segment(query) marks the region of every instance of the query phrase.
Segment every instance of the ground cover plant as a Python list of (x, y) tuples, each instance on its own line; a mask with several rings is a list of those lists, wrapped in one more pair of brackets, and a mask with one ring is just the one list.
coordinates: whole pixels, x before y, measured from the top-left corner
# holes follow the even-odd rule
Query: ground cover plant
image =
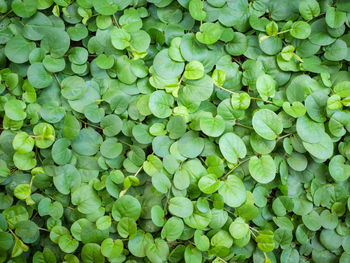
[(285, 263), (308, 262), (350, 262), (350, 215), (349, 211), (350, 141), (350, 75), (348, 68), (350, 57), (350, 1), (322, 0), (77, 0), (0, 0), (0, 262), (64, 262), (71, 263), (130, 262), (185, 262), (190, 263), (213, 262), (278, 262)]

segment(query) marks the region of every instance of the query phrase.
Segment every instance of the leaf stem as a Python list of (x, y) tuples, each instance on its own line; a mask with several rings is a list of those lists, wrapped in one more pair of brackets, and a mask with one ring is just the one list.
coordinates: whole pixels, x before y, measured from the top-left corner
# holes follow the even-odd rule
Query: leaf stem
[(258, 230), (250, 226), (249, 227), (250, 229), (256, 232), (258, 232)]
[(170, 194), (170, 189), (172, 188), (169, 188), (166, 201), (163, 209), (165, 215), (166, 209), (167, 211), (167, 207), (169, 200), (168, 202)]
[(60, 81), (59, 80), (56, 74), (54, 72), (53, 74), (54, 76), (61, 89), (63, 89), (63, 88)]
[(238, 162), (238, 164), (234, 167), (220, 179), (223, 180), (232, 172), (242, 164), (250, 160), (250, 157), (242, 161)]
[(15, 239), (19, 239), (15, 233), (9, 228), (8, 229), (10, 232), (15, 238)]
[(119, 139), (118, 140), (119, 142), (126, 145), (130, 147), (132, 147), (132, 145), (123, 141)]
[(274, 103), (271, 101), (263, 100), (263, 99), (256, 97), (249, 97), (253, 100), (257, 100), (262, 101), (266, 103)]
[(232, 57), (233, 60), (238, 64), (239, 64), (240, 68), (242, 65), (242, 63), (234, 57)]
[(245, 128), (254, 130), (254, 128), (253, 127), (242, 124), (240, 122), (236, 122), (235, 125), (240, 126)]
[(252, 234), (255, 239), (256, 239), (256, 236), (254, 232), (250, 229), (250, 233)]
[(83, 120), (75, 116), (75, 118), (86, 125), (93, 127), (98, 129), (103, 130), (101, 127), (93, 124), (91, 124), (87, 122), (86, 122)]
[(6, 13), (2, 16), (0, 18), (0, 22), (10, 14), (14, 11), (12, 9)]
[(226, 263), (228, 262), (223, 259), (217, 256), (217, 257), (221, 262)]
[(38, 229), (46, 232), (51, 232), (49, 230), (44, 228), (38, 227)]
[(291, 30), (289, 29), (287, 30), (285, 30), (277, 33), (277, 35), (289, 32)]
[(120, 28), (120, 25), (119, 25), (117, 20), (114, 14), (112, 16), (114, 25), (118, 28)]
[[(125, 196), (125, 194), (129, 188), (128, 188), (124, 189), (124, 190), (120, 192), (119, 197), (119, 198), (123, 196), (124, 194)], [(133, 176), (135, 177), (139, 174), (143, 167), (142, 165), (136, 172)]]
[(236, 93), (232, 91), (225, 88), (221, 86), (215, 86), (218, 87), (220, 89), (221, 89), (232, 94), (234, 94)]
[(266, 253), (267, 252), (262, 252), (264, 253), (265, 261), (265, 262), (269, 259)]
[(295, 134), (295, 132), (291, 132), (291, 133), (286, 134), (277, 138), (277, 142), (278, 141), (285, 138), (290, 136), (294, 134)]

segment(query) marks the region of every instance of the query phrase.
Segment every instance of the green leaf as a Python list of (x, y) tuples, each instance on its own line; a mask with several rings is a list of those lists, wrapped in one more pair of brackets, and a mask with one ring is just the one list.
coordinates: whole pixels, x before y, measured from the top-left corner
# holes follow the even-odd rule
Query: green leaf
[(300, 102), (296, 101), (291, 104), (287, 102), (284, 102), (282, 106), (284, 111), (289, 115), (295, 118), (301, 117), (301, 116), (305, 115), (306, 111), (306, 109), (304, 105)]
[(194, 158), (198, 156), (202, 151), (204, 147), (204, 142), (203, 138), (199, 137), (197, 133), (193, 131), (189, 131), (184, 134), (178, 142), (179, 148), (179, 152), (184, 156), (188, 158)]
[(227, 44), (225, 47), (227, 52), (233, 56), (239, 56), (244, 54), (248, 49), (248, 38), (243, 34), (239, 32), (235, 32), (231, 41), (227, 43)]
[(242, 93), (233, 93), (231, 97), (231, 105), (234, 110), (244, 110), (250, 107), (251, 99), (248, 93), (244, 92), (240, 92)]
[(34, 146), (34, 139), (25, 132), (21, 132), (17, 133), (12, 142), (13, 149), (20, 153), (26, 153), (31, 152)]
[(136, 220), (140, 217), (141, 211), (141, 206), (139, 202), (135, 197), (128, 195), (124, 195), (118, 199), (117, 200), (113, 205), (112, 211), (112, 215), (114, 220), (119, 221), (123, 217), (129, 217), (135, 220)]
[(183, 72), (184, 68), (184, 63), (182, 62), (173, 61), (169, 56), (168, 53), (168, 49), (163, 49), (162, 51), (158, 53), (154, 59), (153, 66), (156, 74), (163, 78), (170, 79), (172, 79), (178, 77)]
[(326, 59), (332, 61), (339, 61), (345, 59), (347, 55), (347, 47), (346, 43), (342, 40), (341, 39), (337, 39), (335, 42), (326, 48), (325, 54), (324, 54)]
[(71, 237), (70, 235), (62, 235), (58, 240), (58, 244), (61, 250), (66, 253), (71, 253), (75, 251), (78, 248), (79, 242)]
[(243, 183), (240, 178), (239, 178), (234, 175), (229, 175), (222, 185), (221, 186), (218, 191), (218, 193), (222, 196), (225, 203), (226, 204), (231, 207), (238, 207), (243, 204), (246, 199), (246, 192), (245, 187)]
[(108, 56), (108, 58), (105, 54), (101, 54), (96, 58), (96, 62), (97, 66), (98, 66), (103, 69), (111, 69), (114, 64), (114, 57), (112, 56)]
[(345, 163), (346, 161), (346, 159), (341, 155), (336, 155), (335, 157), (334, 155), (329, 164), (329, 170), (330, 174), (334, 180), (339, 181), (343, 181), (347, 180), (350, 176), (350, 165)]
[(15, 121), (19, 121), (24, 120), (27, 116), (26, 112), (24, 111), (26, 107), (26, 104), (22, 101), (14, 99), (7, 101), (4, 106), (6, 116), (10, 119), (14, 120)]
[(225, 128), (225, 122), (223, 118), (219, 115), (218, 115), (214, 117), (210, 114), (202, 114), (200, 118), (200, 127), (204, 134), (205, 134), (211, 137), (217, 137), (221, 135), (224, 132)]
[(246, 236), (249, 231), (249, 226), (242, 218), (238, 217), (230, 224), (229, 231), (232, 237), (236, 239), (241, 239), (245, 236)]
[(276, 167), (275, 163), (273, 159), (270, 155), (263, 155), (259, 158), (253, 155), (249, 161), (249, 171), (252, 177), (258, 182), (264, 184), (271, 182), (275, 177), (276, 173)]
[(311, 32), (311, 28), (309, 24), (303, 21), (298, 21), (293, 23), (291, 28), (290, 30), (290, 34), (294, 37), (298, 39), (305, 39), (309, 36)]
[[(29, 60), (29, 56), (36, 46), (35, 43), (27, 41), (27, 40), (20, 35), (19, 34), (17, 35), (7, 42), (4, 50), (6, 57), (11, 61), (19, 64), (27, 62)], [(16, 2), (21, 2), (19, 1), (13, 1)]]
[(196, 33), (196, 39), (200, 42), (204, 44), (208, 44), (208, 45), (216, 43), (220, 38), (222, 34), (222, 32), (221, 28), (218, 24), (214, 23), (205, 23), (200, 26), (200, 32)]
[(283, 129), (282, 122), (279, 116), (277, 115), (272, 111), (267, 109), (262, 109), (257, 111), (256, 111), (253, 117), (252, 121), (253, 127), (257, 134), (264, 138), (265, 139), (269, 140), (273, 140), (277, 138), (280, 133), (282, 133)]
[(37, 0), (15, 0), (11, 2), (11, 7), (15, 14), (23, 18), (26, 18), (31, 16), (35, 14), (37, 10)]
[(350, 96), (350, 81), (341, 81), (343, 82), (339, 82), (334, 88), (334, 92), (341, 97), (346, 97)]
[(204, 68), (202, 64), (198, 61), (192, 61), (188, 63), (185, 68), (184, 75), (185, 78), (193, 80), (195, 79), (199, 79), (204, 76)]
[(51, 76), (46, 70), (42, 63), (38, 62), (35, 62), (29, 66), (27, 73), (28, 80), (31, 85), (38, 89), (42, 89), (47, 87), (50, 86), (53, 81)]
[(55, 131), (52, 125), (45, 123), (40, 123), (36, 125), (35, 125), (33, 129), (33, 132), (36, 137), (35, 138), (35, 145), (40, 148), (44, 149), (50, 147), (53, 143), (55, 139)]
[(138, 52), (145, 52), (149, 47), (151, 40), (150, 36), (149, 35), (146, 31), (142, 30), (138, 30), (140, 31), (132, 32), (131, 35), (131, 39), (130, 44), (132, 48), (132, 50), (136, 50)]
[(14, 240), (13, 239), (12, 235), (10, 233), (4, 232), (0, 232), (0, 245), (1, 249), (5, 251), (10, 249), (13, 245)]
[(182, 220), (182, 219), (176, 217), (172, 217), (170, 218), (169, 218), (163, 227), (161, 233), (161, 237), (169, 242), (175, 241), (176, 239), (180, 238), (180, 237), (184, 230), (184, 224)]
[(171, 184), (171, 183), (168, 177), (164, 174), (160, 172), (156, 173), (152, 176), (152, 184), (159, 192), (164, 194), (167, 193), (169, 188), (170, 188)]
[(31, 192), (31, 186), (28, 184), (18, 184), (14, 190), (14, 194), (18, 199), (23, 200), (24, 200), (30, 196)]
[(348, 226), (350, 161), (350, 79), (348, 69), (350, 36), (348, 32), (350, 1), (331, 1), (303, 0), (294, 1), (204, 0), (77, 0), (0, 0), (1, 25), (0, 115), (2, 120), (0, 134), (0, 262), (112, 262), (171, 262), (267, 262), (348, 262), (350, 257), (350, 231)]
[(57, 58), (50, 56), (52, 55), (48, 55), (44, 57), (43, 64), (46, 70), (53, 73), (63, 71), (66, 65), (65, 62), (66, 61), (62, 58)]
[(207, 251), (209, 249), (210, 245), (209, 238), (207, 236), (203, 235), (202, 236), (202, 231), (198, 230), (196, 230), (194, 234), (194, 241), (197, 248), (201, 251)]
[(205, 13), (207, 12), (203, 11), (203, 2), (200, 0), (190, 0), (189, 5), (189, 10), (192, 17), (196, 20), (200, 20), (200, 21), (205, 19), (207, 14)]
[(168, 50), (168, 54), (171, 59), (178, 62), (183, 62), (184, 60), (180, 51), (181, 37), (176, 37), (171, 40), (170, 46)]
[(131, 238), (135, 236), (137, 231), (137, 226), (135, 220), (131, 218), (125, 217), (123, 219), (122, 217), (117, 226), (117, 228), (118, 232), (121, 237), (126, 238), (129, 236)]
[(17, 223), (23, 221), (25, 221), (29, 219), (29, 215), (25, 207), (20, 205), (16, 205), (6, 208), (2, 213), (10, 228), (13, 229), (14, 229)]
[(151, 111), (156, 117), (161, 118), (166, 118), (170, 116), (172, 112), (171, 108), (173, 105), (174, 101), (173, 97), (169, 94), (167, 94), (163, 91), (156, 91), (154, 92), (153, 92), (149, 100), (149, 107)]
[(11, 253), (11, 257), (16, 257), (20, 256), (23, 252), (27, 252), (29, 249), (29, 247), (22, 242), (19, 238), (15, 238), (15, 244), (13, 248)]
[(246, 156), (247, 152), (246, 147), (244, 143), (240, 137), (233, 133), (226, 133), (220, 138), (219, 143), (220, 150), (226, 160), (232, 163), (237, 163), (237, 162), (239, 158), (243, 158)]
[(154, 242), (150, 243), (147, 244), (145, 250), (146, 255), (148, 259), (152, 262), (162, 262), (166, 260), (169, 253), (169, 249), (168, 245), (164, 240), (157, 238)]
[(84, 245), (81, 251), (81, 257), (83, 262), (86, 263), (100, 262), (103, 263), (105, 262), (105, 258), (103, 256), (101, 252), (101, 247), (97, 244), (93, 243), (89, 243)]
[(219, 180), (217, 180), (216, 176), (212, 174), (208, 174), (208, 175), (201, 177), (201, 178), (198, 183), (198, 186), (200, 190), (204, 193), (209, 194), (213, 193), (217, 191), (221, 184)]
[(346, 13), (341, 11), (336, 10), (334, 7), (329, 7), (326, 12), (326, 22), (329, 27), (334, 28), (338, 28), (343, 25), (346, 19)]
[(299, 11), (302, 17), (306, 20), (310, 20), (316, 17), (320, 14), (320, 8), (319, 3), (315, 0), (304, 0), (299, 3)]
[(64, 79), (61, 84), (62, 88), (61, 92), (63, 97), (69, 100), (75, 100), (81, 98), (84, 94), (86, 90), (86, 86), (85, 82), (81, 77), (75, 76), (71, 76)]
[(130, 43), (131, 36), (125, 29), (121, 28), (113, 28), (110, 33), (111, 41), (112, 45), (117, 49), (122, 50), (128, 47), (129, 47)]
[(185, 255), (184, 253), (185, 261), (188, 262), (198, 263), (202, 262), (202, 254), (197, 248), (192, 246), (193, 245), (188, 245), (185, 250)]
[(266, 28), (266, 33), (270, 36), (276, 36), (278, 32), (278, 24), (276, 22), (272, 21), (267, 24), (265, 30)]
[(118, 143), (116, 139), (112, 138), (108, 138), (101, 144), (100, 149), (102, 156), (112, 159), (118, 157), (122, 151), (122, 144)]
[(69, 140), (65, 138), (62, 138), (58, 140), (53, 144), (51, 155), (52, 153), (52, 157), (55, 162), (60, 165), (64, 165), (68, 163), (71, 159), (72, 157), (72, 153), (70, 149), (68, 148), (71, 144)]
[(258, 232), (258, 236), (256, 238), (257, 245), (260, 250), (264, 252), (269, 252), (273, 250), (274, 248), (274, 236), (272, 231), (268, 230), (263, 230)]
[(213, 72), (212, 77), (213, 80), (215, 85), (218, 86), (222, 86), (224, 84), (226, 77), (225, 78), (226, 74), (224, 71), (217, 69), (216, 68)]
[(275, 95), (276, 87), (276, 83), (274, 79), (269, 75), (265, 74), (258, 76), (256, 83), (256, 87), (259, 93), (259, 94), (263, 100), (267, 100), (270, 97), (274, 97)]
[(17, 236), (21, 238), (23, 242), (28, 243), (34, 243), (39, 237), (39, 230), (37, 225), (33, 222), (29, 220), (25, 220), (27, 221), (22, 221), (17, 223), (15, 227), (16, 228), (15, 232)]
[(312, 211), (312, 212), (306, 215), (303, 215), (302, 220), (306, 227), (312, 231), (317, 231), (321, 226), (320, 218), (318, 213), (314, 211)]
[(123, 244), (122, 240), (118, 239), (114, 240), (111, 238), (106, 238), (101, 244), (101, 251), (102, 255), (111, 259), (116, 258), (120, 255), (123, 250)]
[[(97, 133), (94, 129), (90, 128), (85, 128), (87, 129), (81, 129), (79, 132), (78, 136), (72, 142), (72, 149), (78, 154), (90, 156), (96, 154), (99, 150), (100, 146), (102, 143), (102, 138), (99, 133)], [(91, 143), (86, 143), (89, 141)]]
[(193, 212), (193, 205), (191, 201), (187, 198), (183, 197), (174, 197), (169, 200), (169, 212), (173, 215), (178, 217), (185, 218), (191, 216)]
[(16, 152), (13, 157), (13, 161), (15, 165), (18, 169), (25, 170), (30, 170), (36, 166), (37, 162), (35, 158), (35, 153), (32, 151), (25, 153)]
[(163, 208), (158, 205), (156, 205), (152, 207), (151, 212), (152, 221), (156, 226), (161, 227), (163, 226), (165, 222), (164, 217), (164, 213)]

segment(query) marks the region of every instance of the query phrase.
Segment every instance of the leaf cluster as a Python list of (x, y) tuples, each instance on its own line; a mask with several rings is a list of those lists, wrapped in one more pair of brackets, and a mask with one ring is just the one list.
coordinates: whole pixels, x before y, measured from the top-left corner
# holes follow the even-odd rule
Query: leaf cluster
[(158, 263), (246, 262), (263, 263), (350, 262), (350, 73), (350, 3), (346, 0), (253, 0), (0, 0), (0, 262), (131, 263), (143, 262)]

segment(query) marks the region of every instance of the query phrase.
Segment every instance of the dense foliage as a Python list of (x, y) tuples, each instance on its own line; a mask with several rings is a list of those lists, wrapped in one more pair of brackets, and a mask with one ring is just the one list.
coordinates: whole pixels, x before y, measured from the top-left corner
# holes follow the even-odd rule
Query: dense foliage
[(350, 58), (350, 1), (311, 0), (48, 0), (0, 0), (0, 115), (1, 119), (0, 152), (0, 262), (66, 262), (71, 263), (130, 262), (172, 263), (231, 262), (277, 262), (286, 263), (309, 262), (350, 262), (350, 187), (348, 179), (350, 175), (350, 74), (347, 69)]

